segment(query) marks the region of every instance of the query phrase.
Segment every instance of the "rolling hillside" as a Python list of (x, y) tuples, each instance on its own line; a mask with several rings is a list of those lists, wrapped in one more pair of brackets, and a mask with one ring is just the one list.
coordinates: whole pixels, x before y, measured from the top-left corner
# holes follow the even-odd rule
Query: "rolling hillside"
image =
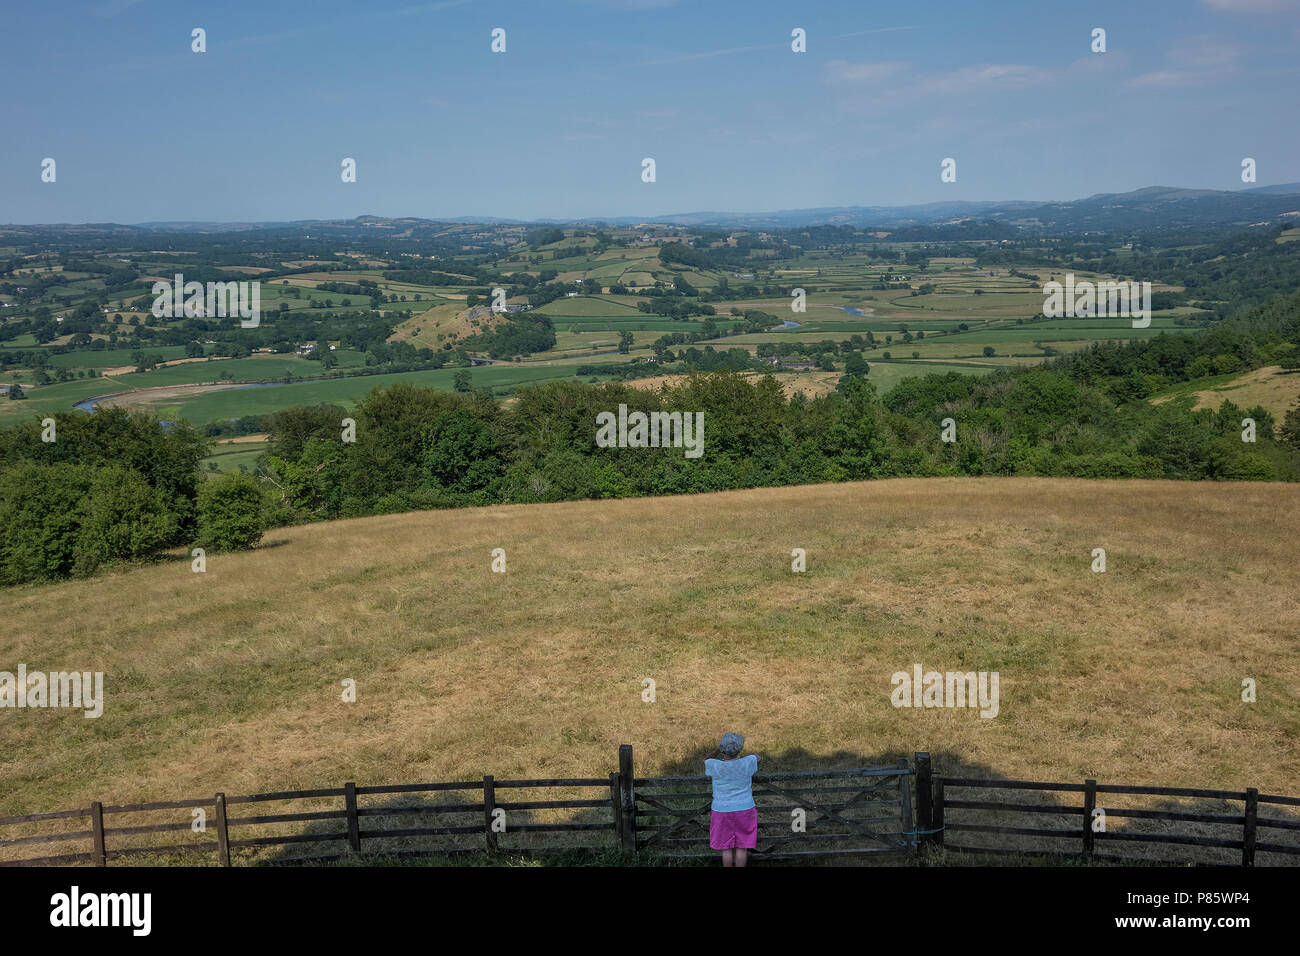
[[(740, 729), (776, 769), (883, 761), (928, 748), (949, 772), (1294, 792), (1300, 769), (1293, 729), (1300, 723), (1300, 614), (1294, 572), (1300, 557), (1300, 510), (1294, 485), (936, 478), (767, 489), (694, 496), (400, 514), (276, 530), (253, 553), (209, 556), (205, 574), (192, 573), (188, 555), (87, 580), (6, 591), (0, 653), (4, 668), (103, 670), (107, 702), (98, 720), (67, 710), (6, 711), (0, 815), (115, 802), (365, 782), (604, 774), (617, 743), (633, 743), (646, 774), (677, 770), (726, 729)], [(890, 704), (891, 675), (917, 665), (936, 670), (987, 670), (1001, 673), (1000, 712), (989, 720), (970, 710), (898, 709)], [(1258, 681), (1258, 703), (1241, 702), (1242, 679)], [(791, 572), (793, 548), (807, 549), (807, 573)], [(506, 550), (507, 573), (490, 573), (491, 551)], [(1107, 573), (1091, 572), (1094, 548), (1107, 551)], [(356, 704), (339, 699), (346, 678), (357, 681)], [(657, 684), (654, 703), (641, 699), (646, 677)]]

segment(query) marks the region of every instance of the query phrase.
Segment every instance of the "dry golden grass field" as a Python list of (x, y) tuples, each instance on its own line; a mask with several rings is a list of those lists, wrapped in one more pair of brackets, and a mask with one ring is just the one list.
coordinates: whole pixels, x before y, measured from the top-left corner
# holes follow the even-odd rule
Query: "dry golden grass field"
[[(1217, 408), (1226, 398), (1242, 408), (1250, 408), (1257, 404), (1267, 408), (1281, 423), (1287, 411), (1300, 397), (1300, 374), (1285, 373), (1279, 366), (1268, 366), (1250, 371), (1224, 384), (1191, 393), (1195, 396), (1194, 409)], [(1169, 397), (1161, 397), (1152, 400), (1156, 404), (1168, 401)]]
[[(942, 773), (1300, 793), (1300, 495), (1293, 484), (967, 479), (894, 480), (678, 497), (412, 513), (276, 530), (252, 553), (208, 556), (207, 573), (192, 573), (188, 555), (79, 581), (9, 590), (1, 594), (0, 670), (104, 670), (106, 705), (98, 720), (67, 710), (0, 711), (0, 815), (114, 803), (314, 787), (496, 777), (603, 776), (615, 769), (617, 744), (634, 744), (640, 775), (689, 772), (724, 730), (740, 730), (771, 769), (878, 764), (929, 749)], [(916, 664), (928, 670), (999, 671), (1000, 714), (988, 720), (971, 710), (895, 709), (890, 676)], [(807, 573), (791, 572), (793, 548), (807, 549)], [(506, 550), (507, 572), (490, 572), (491, 550)], [(1258, 702), (1242, 703), (1242, 680), (1258, 681)], [(1091, 572), (1093, 548), (1107, 550), (1107, 572)], [(340, 700), (345, 677), (357, 682), (357, 702)], [(658, 685), (654, 703), (641, 700), (644, 677)]]

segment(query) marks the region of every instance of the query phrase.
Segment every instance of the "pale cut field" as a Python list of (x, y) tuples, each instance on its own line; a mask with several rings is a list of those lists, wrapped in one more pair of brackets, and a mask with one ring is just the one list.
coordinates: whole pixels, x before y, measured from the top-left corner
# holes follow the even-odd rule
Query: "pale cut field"
[[(1300, 373), (1285, 373), (1280, 366), (1268, 366), (1250, 371), (1224, 384), (1193, 392), (1195, 396), (1194, 409), (1210, 408), (1217, 409), (1225, 399), (1244, 409), (1260, 405), (1272, 412), (1280, 425), (1286, 413), (1300, 398)], [(1173, 396), (1162, 396), (1152, 399), (1153, 405), (1169, 401)]]
[[(879, 764), (928, 748), (941, 772), (1035, 779), (1206, 787), (1300, 794), (1300, 588), (1300, 503), (1295, 485), (1021, 479), (908, 479), (660, 498), (403, 514), (277, 530), (251, 554), (209, 555), (207, 573), (193, 574), (187, 557), (85, 580), (3, 592), (0, 668), (103, 670), (108, 703), (99, 720), (59, 710), (0, 711), (0, 815), (112, 803), (311, 787), (496, 777), (602, 776), (614, 769), (617, 744), (634, 744), (639, 774), (691, 771), (724, 730), (739, 730), (774, 769)], [(927, 670), (998, 670), (1001, 714), (984, 720), (973, 711), (894, 709), (890, 675), (919, 663)], [(808, 573), (791, 573), (792, 548), (807, 549)], [(490, 551), (506, 548), (508, 571), (490, 573)], [(1108, 572), (1091, 573), (1092, 548), (1106, 548)], [(1259, 681), (1258, 703), (1240, 701), (1245, 677)], [(342, 679), (357, 680), (357, 703), (340, 702)], [(642, 679), (657, 683), (657, 701), (642, 702)]]

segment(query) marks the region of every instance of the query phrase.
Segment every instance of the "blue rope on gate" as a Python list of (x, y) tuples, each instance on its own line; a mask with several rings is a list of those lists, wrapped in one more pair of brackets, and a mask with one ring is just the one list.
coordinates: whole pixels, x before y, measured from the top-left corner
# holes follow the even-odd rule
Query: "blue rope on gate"
[[(905, 837), (915, 837), (921, 835), (928, 835), (940, 832), (946, 829), (946, 825), (935, 829), (925, 830), (916, 830), (905, 832), (899, 835)], [(915, 839), (908, 842), (913, 845), (916, 843)]]

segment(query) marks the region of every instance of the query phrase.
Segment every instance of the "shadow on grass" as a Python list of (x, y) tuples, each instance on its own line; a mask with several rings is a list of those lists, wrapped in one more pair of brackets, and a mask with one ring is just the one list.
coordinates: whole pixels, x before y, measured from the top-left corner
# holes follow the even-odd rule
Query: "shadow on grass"
[[(198, 545), (186, 545), (186, 546), (159, 553), (152, 560), (162, 563), (167, 562), (172, 563), (189, 562), (193, 560), (191, 550)], [(263, 540), (248, 551), (258, 551), (267, 550), (289, 545), (291, 541), (286, 539), (270, 540)], [(249, 552), (243, 551), (218, 551), (214, 549), (206, 549), (206, 557), (221, 556)]]

